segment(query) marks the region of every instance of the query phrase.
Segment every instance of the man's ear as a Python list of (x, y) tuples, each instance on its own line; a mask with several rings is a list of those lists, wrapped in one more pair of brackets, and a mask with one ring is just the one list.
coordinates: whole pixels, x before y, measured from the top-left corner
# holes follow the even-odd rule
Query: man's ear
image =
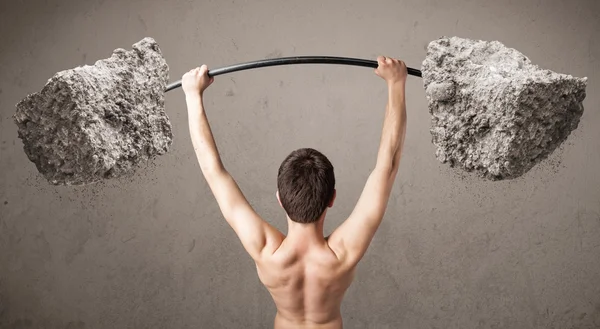
[(330, 208), (332, 207), (336, 198), (336, 189), (334, 189), (333, 195), (331, 200), (328, 206)]
[(278, 190), (276, 193), (276, 197), (281, 207), (283, 208), (279, 195), (279, 194)]

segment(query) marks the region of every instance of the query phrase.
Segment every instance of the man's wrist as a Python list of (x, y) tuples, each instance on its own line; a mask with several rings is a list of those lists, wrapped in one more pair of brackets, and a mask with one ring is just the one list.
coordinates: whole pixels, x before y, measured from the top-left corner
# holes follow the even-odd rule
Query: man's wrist
[(185, 97), (187, 102), (195, 102), (202, 101), (202, 96), (204, 96), (200, 93), (196, 94), (186, 94)]
[(202, 94), (195, 94), (193, 95), (186, 95), (186, 102), (188, 111), (188, 116), (190, 120), (190, 124), (196, 123), (198, 118), (199, 119), (203, 112), (203, 105)]
[(398, 80), (394, 81), (389, 81), (388, 83), (388, 87), (391, 89), (404, 88), (406, 83), (406, 80)]

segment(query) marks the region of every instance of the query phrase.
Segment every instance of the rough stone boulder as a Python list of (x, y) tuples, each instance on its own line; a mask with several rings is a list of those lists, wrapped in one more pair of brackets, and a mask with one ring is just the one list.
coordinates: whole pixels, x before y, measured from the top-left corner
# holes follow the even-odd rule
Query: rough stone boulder
[(80, 185), (132, 174), (138, 166), (168, 151), (172, 141), (171, 123), (164, 109), (164, 92), (168, 79), (168, 66), (156, 42), (151, 38), (146, 38), (133, 45), (133, 50), (116, 49), (110, 58), (97, 61), (93, 66), (85, 66), (59, 72), (50, 79), (40, 92), (29, 95), (18, 104), (14, 120), (18, 127), (18, 135), (24, 145), (25, 153), (47, 180), (56, 185)]
[(579, 78), (542, 69), (535, 65), (521, 53), (496, 41), (489, 42), (450, 37), (444, 37), (430, 43), (422, 67), (423, 80), (432, 120), (430, 129), (438, 160), (494, 180), (509, 179), (521, 176), (552, 153), (577, 127), (584, 110), (582, 103), (586, 96), (587, 78)]

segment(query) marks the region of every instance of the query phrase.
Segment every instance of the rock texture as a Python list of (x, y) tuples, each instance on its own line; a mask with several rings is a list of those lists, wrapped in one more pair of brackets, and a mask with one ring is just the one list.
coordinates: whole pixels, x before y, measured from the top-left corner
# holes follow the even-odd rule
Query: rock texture
[(423, 80), (432, 120), (431, 133), (433, 142), (437, 148), (436, 156), (441, 162), (479, 173), (483, 177), (495, 180), (516, 178), (524, 174), (554, 151), (578, 125), (583, 112), (582, 103), (586, 95), (587, 78), (578, 78), (541, 69), (517, 50), (505, 47), (502, 43), (470, 40), (456, 37), (445, 37), (429, 43), (426, 59), (422, 65)]
[(172, 142), (171, 124), (164, 110), (164, 92), (168, 79), (168, 66), (156, 42), (151, 38), (146, 38), (133, 45), (133, 50), (116, 49), (110, 58), (98, 61), (92, 66), (84, 66), (60, 72), (51, 78), (40, 92), (29, 95), (18, 104), (14, 119), (18, 127), (18, 134), (24, 145), (25, 152), (41, 174), (54, 185), (81, 185), (132, 174), (139, 165), (167, 152)]

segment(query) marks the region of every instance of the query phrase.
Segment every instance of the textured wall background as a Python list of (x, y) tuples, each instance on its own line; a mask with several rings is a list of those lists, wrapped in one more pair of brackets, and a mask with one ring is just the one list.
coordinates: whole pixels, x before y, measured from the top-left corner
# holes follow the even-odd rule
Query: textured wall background
[[(108, 57), (114, 48), (127, 48), (147, 35), (156, 38), (171, 68), (171, 80), (179, 79), (184, 71), (206, 62), (211, 67), (270, 57), (300, 55), (327, 55), (369, 58), (382, 54), (403, 58), (410, 66), (419, 68), (428, 42), (443, 35), (500, 41), (523, 52), (542, 67), (590, 79), (581, 126), (557, 153), (523, 177), (513, 181), (488, 182), (455, 172), (435, 160), (422, 81), (411, 76), (407, 87), (409, 120), (405, 154), (386, 218), (362, 264), (342, 306), (346, 328), (600, 328), (600, 119), (599, 106), (600, 2), (593, 0), (529, 0), (281, 1), (97, 0), (1, 1), (0, 7), (0, 328), (265, 328), (272, 325), (275, 308), (265, 289), (260, 285), (253, 264), (222, 217), (197, 165), (189, 139), (182, 90), (168, 93), (166, 103), (176, 137), (171, 152), (131, 178), (87, 187), (53, 187), (41, 178), (24, 153), (11, 118), (17, 102), (30, 92), (38, 91), (55, 72)], [(276, 170), (283, 158), (296, 147), (314, 147), (327, 154), (336, 167), (339, 200), (328, 216), (327, 233), (348, 216), (375, 161), (386, 99), (386, 85), (368, 69), (333, 66), (293, 66), (242, 72), (220, 77), (207, 93), (208, 114), (224, 161), (258, 211), (277, 227), (285, 231), (284, 215), (275, 200)]]

